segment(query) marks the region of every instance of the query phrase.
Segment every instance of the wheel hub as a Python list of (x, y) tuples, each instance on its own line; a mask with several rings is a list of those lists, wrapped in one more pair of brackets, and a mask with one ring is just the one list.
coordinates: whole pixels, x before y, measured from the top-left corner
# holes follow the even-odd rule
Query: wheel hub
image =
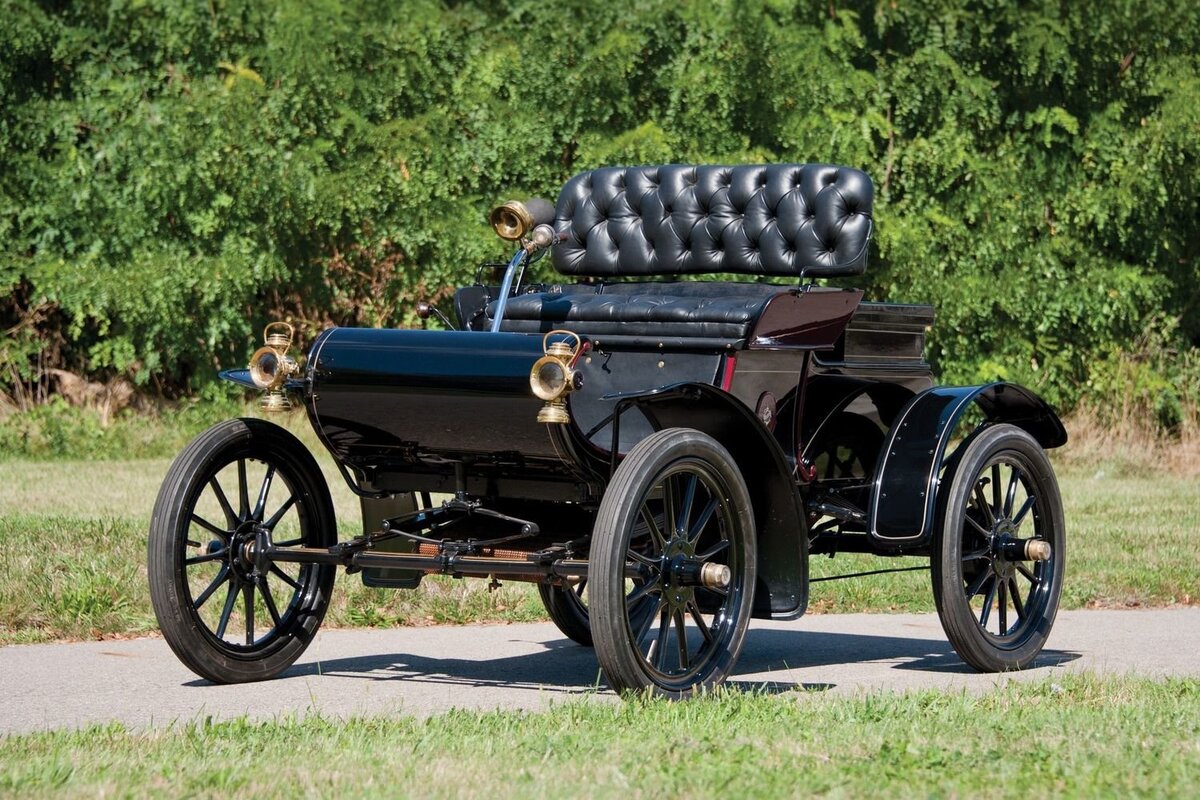
[(683, 536), (675, 536), (664, 549), (663, 562), (664, 589), (663, 596), (671, 612), (685, 609), (694, 597), (694, 589), (689, 583), (686, 576), (698, 562), (694, 559), (695, 547)]
[(256, 549), (257, 523), (252, 520), (242, 523), (231, 536), (228, 551), (228, 561), (231, 573), (237, 582), (242, 583), (252, 582), (255, 578), (256, 568)]

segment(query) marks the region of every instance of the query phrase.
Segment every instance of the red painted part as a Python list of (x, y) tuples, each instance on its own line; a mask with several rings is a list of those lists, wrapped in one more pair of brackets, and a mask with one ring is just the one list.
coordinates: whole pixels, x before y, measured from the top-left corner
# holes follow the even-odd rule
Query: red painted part
[(736, 353), (724, 355), (721, 383), (719, 388), (728, 393), (731, 389), (732, 383), (736, 366), (736, 362), (737, 358)]
[(568, 366), (573, 369), (582, 357), (591, 351), (592, 347), (590, 340), (583, 338), (580, 346)]
[(775, 295), (765, 305), (751, 332), (748, 349), (755, 350), (788, 349), (825, 349), (833, 346), (845, 329), (863, 296), (863, 291), (823, 288), (804, 291), (796, 290)]

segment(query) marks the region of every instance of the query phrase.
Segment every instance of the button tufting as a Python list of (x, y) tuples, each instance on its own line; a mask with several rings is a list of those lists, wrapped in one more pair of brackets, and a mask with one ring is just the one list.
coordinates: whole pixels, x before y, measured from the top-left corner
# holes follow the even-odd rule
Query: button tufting
[[(555, 267), (561, 273), (600, 277), (615, 276), (680, 275), (713, 271), (783, 276), (804, 265), (812, 276), (856, 275), (864, 269), (871, 225), (853, 225), (858, 216), (871, 217), (872, 188), (868, 177), (852, 168), (790, 164), (784, 165), (719, 167), (664, 165), (583, 173), (569, 181), (558, 198), (559, 225), (566, 225), (574, 236), (550, 253)], [(838, 230), (821, 231), (833, 241), (815, 241), (812, 235), (827, 223)], [(818, 215), (824, 224), (815, 226)]]

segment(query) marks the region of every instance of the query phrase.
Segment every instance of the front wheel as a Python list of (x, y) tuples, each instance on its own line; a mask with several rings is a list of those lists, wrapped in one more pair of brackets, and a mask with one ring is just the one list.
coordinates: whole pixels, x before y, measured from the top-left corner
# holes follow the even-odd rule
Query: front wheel
[(311, 642), (327, 610), (336, 569), (330, 565), (270, 563), (256, 557), (255, 548), (267, 535), (276, 547), (328, 547), (336, 541), (335, 517), (328, 487), (312, 455), (294, 436), (277, 426), (254, 418), (224, 421), (201, 434), (176, 458), (161, 488), (153, 511), (148, 540), (148, 573), (152, 603), (164, 638), (180, 660), (195, 673), (218, 684), (270, 679), (289, 667)]
[(946, 501), (941, 506), (941, 522), (934, 535), (931, 569), (934, 595), (941, 623), (956, 652), (973, 667), (986, 673), (1027, 668), (1042, 650), (1056, 617), (1062, 585), (1066, 554), (1064, 515), (1057, 481), (1045, 452), (1027, 432), (1012, 425), (1000, 424), (985, 428), (965, 442), (952, 470)]
[(756, 535), (748, 489), (728, 451), (708, 435), (691, 429), (675, 428), (654, 433), (632, 449), (617, 470), (603, 497), (596, 519), (590, 555), (589, 592), (592, 634), (599, 662), (612, 688), (620, 693), (645, 690), (672, 698), (683, 698), (724, 681), (732, 671), (742, 647), (750, 617), (756, 570)]

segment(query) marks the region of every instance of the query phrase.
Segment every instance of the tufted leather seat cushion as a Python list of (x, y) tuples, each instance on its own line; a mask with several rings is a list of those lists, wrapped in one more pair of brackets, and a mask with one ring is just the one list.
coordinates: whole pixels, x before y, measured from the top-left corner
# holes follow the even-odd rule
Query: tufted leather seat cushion
[(779, 165), (705, 166), (676, 165), (602, 168), (576, 175), (565, 184), (556, 203), (555, 228), (571, 235), (552, 251), (554, 267), (562, 274), (600, 277), (723, 273), (825, 277), (859, 274), (865, 270), (872, 220), (873, 187), (867, 174), (853, 168), (814, 164), (783, 164)]
[[(507, 303), (502, 330), (513, 332), (544, 332), (565, 326), (587, 336), (622, 340), (651, 337), (661, 339), (700, 339), (715, 343), (741, 344), (769, 298), (789, 288), (775, 285), (743, 283), (680, 282), (676, 283), (633, 283), (555, 287), (550, 291), (513, 297)], [(488, 323), (494, 311), (494, 303), (487, 308)]]

